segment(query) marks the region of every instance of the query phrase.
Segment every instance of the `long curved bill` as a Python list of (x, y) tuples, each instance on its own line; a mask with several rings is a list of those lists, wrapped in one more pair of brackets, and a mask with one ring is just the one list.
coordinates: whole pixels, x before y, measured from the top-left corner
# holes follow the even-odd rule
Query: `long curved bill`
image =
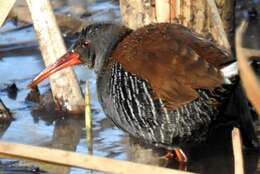
[(77, 52), (71, 51), (69, 52), (68, 52), (59, 59), (53, 64), (51, 65), (46, 68), (35, 77), (30, 84), (27, 85), (28, 88), (32, 88), (34, 87), (42, 81), (48, 77), (56, 72), (61, 70), (65, 68), (73, 65), (80, 64), (82, 63), (80, 59), (80, 55)]

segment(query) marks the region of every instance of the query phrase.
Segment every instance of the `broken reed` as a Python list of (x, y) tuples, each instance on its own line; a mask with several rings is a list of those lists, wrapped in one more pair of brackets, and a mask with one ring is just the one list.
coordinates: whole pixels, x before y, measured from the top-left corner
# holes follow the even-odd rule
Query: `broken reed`
[(99, 171), (111, 173), (130, 174), (136, 173), (149, 174), (189, 174), (190, 172), (181, 171), (160, 167), (148, 165), (140, 164), (132, 162), (112, 159), (103, 157), (99, 157), (91, 155), (85, 155), (73, 152), (56, 149), (42, 147), (38, 147), (30, 145), (19, 144), (11, 143), (0, 141), (0, 155), (4, 154), (14, 158), (18, 157), (33, 160), (55, 164), (72, 167), (76, 167), (85, 169), (89, 169)]

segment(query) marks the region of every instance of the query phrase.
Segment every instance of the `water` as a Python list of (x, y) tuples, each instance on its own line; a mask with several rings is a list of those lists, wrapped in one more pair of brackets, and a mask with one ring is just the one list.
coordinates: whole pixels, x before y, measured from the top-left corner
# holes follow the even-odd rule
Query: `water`
[[(44, 146), (79, 152), (83, 154), (87, 154), (91, 153), (98, 156), (102, 156), (116, 159), (133, 161), (178, 169), (180, 167), (177, 162), (168, 162), (159, 157), (163, 156), (158, 152), (153, 152), (149, 149), (137, 144), (134, 140), (130, 139), (127, 134), (116, 128), (111, 121), (106, 118), (97, 100), (95, 85), (95, 74), (84, 67), (78, 65), (75, 69), (77, 76), (80, 81), (90, 80), (91, 99), (93, 112), (93, 152), (89, 151), (87, 147), (86, 134), (83, 117), (62, 117), (56, 114), (33, 112), (35, 104), (24, 100), (29, 92), (26, 86), (36, 74), (44, 68), (40, 53), (37, 48), (37, 43), (32, 27), (27, 27), (23, 29), (11, 32), (3, 32), (16, 27), (9, 21), (0, 31), (0, 63), (0, 97), (7, 106), (14, 113), (15, 121), (11, 122), (7, 129), (0, 132), (1, 140), (19, 143), (31, 144), (38, 146)], [(229, 135), (224, 136), (221, 134), (203, 145), (198, 147), (189, 153), (192, 155), (191, 160), (184, 169), (190, 171), (202, 173), (233, 173), (233, 161), (231, 144)], [(32, 173), (31, 170), (36, 166), (45, 171), (52, 173), (68, 173), (72, 174), (99, 173), (76, 168), (72, 168), (28, 161), (18, 161), (11, 159), (2, 159), (0, 162), (0, 173), (19, 173), (18, 171), (12, 172), (1, 167), (11, 163), (15, 165), (15, 168), (21, 168), (22, 173)], [(103, 0), (96, 3), (88, 3), (84, 4), (84, 9), (86, 5), (89, 13), (95, 14), (86, 18), (86, 20), (93, 21), (120, 21), (118, 4), (113, 1)], [(258, 167), (258, 156), (255, 152), (245, 151), (246, 169), (247, 173), (260, 173)], [(10, 98), (4, 88), (12, 83), (16, 84), (19, 90), (17, 96)], [(49, 88), (48, 79), (39, 85), (41, 93), (45, 93)], [(251, 38), (260, 38), (254, 34), (260, 27), (256, 27), (249, 32)], [(58, 10), (68, 12), (65, 2), (65, 7)], [(16, 43), (30, 43), (29, 46), (18, 44)], [(254, 42), (252, 47), (258, 47), (257, 42)], [(8, 49), (8, 45), (12, 45), (12, 49)], [(82, 86), (83, 92), (85, 87), (83, 82)]]

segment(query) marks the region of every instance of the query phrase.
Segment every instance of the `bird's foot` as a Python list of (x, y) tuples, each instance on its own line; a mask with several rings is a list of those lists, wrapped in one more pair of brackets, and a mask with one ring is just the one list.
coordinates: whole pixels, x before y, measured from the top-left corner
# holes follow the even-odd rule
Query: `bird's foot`
[(178, 162), (182, 163), (186, 163), (188, 160), (187, 156), (185, 154), (181, 148), (177, 148), (173, 150), (167, 150), (167, 151), (166, 155), (165, 155), (162, 157), (168, 161), (172, 160), (174, 157)]
[(172, 160), (175, 156), (174, 151), (175, 150), (167, 150), (166, 154), (161, 158), (163, 158), (168, 161)]

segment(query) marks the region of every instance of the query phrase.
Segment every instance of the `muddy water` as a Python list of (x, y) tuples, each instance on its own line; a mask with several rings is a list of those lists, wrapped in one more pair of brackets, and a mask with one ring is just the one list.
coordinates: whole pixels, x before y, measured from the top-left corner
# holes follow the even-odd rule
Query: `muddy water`
[[(186, 166), (180, 166), (175, 162), (167, 162), (160, 158), (162, 154), (138, 144), (123, 132), (115, 127), (105, 116), (97, 100), (95, 86), (95, 74), (81, 66), (75, 67), (78, 79), (83, 82), (90, 80), (91, 97), (93, 116), (93, 146), (92, 150), (87, 147), (91, 145), (86, 140), (86, 132), (84, 128), (84, 119), (81, 117), (74, 117), (66, 116), (55, 113), (34, 112), (34, 108), (35, 104), (24, 100), (29, 92), (26, 86), (34, 76), (44, 68), (40, 53), (37, 47), (37, 42), (31, 25), (18, 30), (12, 22), (8, 22), (5, 26), (0, 29), (0, 97), (7, 106), (14, 114), (15, 120), (4, 130), (0, 132), (1, 139), (6, 141), (58, 148), (78, 152), (84, 154), (91, 154), (108, 157), (115, 159), (128, 160), (173, 168), (181, 168), (185, 170), (202, 173), (233, 173), (233, 165), (232, 152), (229, 133), (224, 132), (216, 135), (213, 139), (190, 152), (192, 159)], [(69, 12), (84, 16), (85, 11), (80, 8), (85, 6), (88, 14), (86, 20), (91, 21), (120, 21), (118, 4), (113, 1), (99, 1), (87, 4), (83, 1), (78, 0), (76, 4), (81, 2), (81, 6), (73, 8), (66, 8), (70, 5), (75, 4), (71, 1), (65, 2), (59, 10), (67, 13)], [(76, 168), (72, 168), (28, 161), (19, 161), (11, 159), (0, 159), (0, 173), (46, 173), (44, 171), (51, 173), (68, 173), (72, 174), (95, 173), (100, 173)], [(257, 168), (258, 157), (257, 153), (245, 150), (246, 168), (247, 173), (256, 173), (260, 172)], [(17, 96), (11, 96), (6, 92), (5, 88), (12, 83), (16, 84), (19, 90)], [(250, 38), (260, 38), (254, 33), (258, 33), (260, 26), (258, 22), (249, 34)], [(40, 86), (40, 93), (45, 93), (50, 87), (47, 79)], [(258, 47), (257, 42), (253, 42), (252, 47)], [(81, 89), (85, 89), (84, 82)]]

